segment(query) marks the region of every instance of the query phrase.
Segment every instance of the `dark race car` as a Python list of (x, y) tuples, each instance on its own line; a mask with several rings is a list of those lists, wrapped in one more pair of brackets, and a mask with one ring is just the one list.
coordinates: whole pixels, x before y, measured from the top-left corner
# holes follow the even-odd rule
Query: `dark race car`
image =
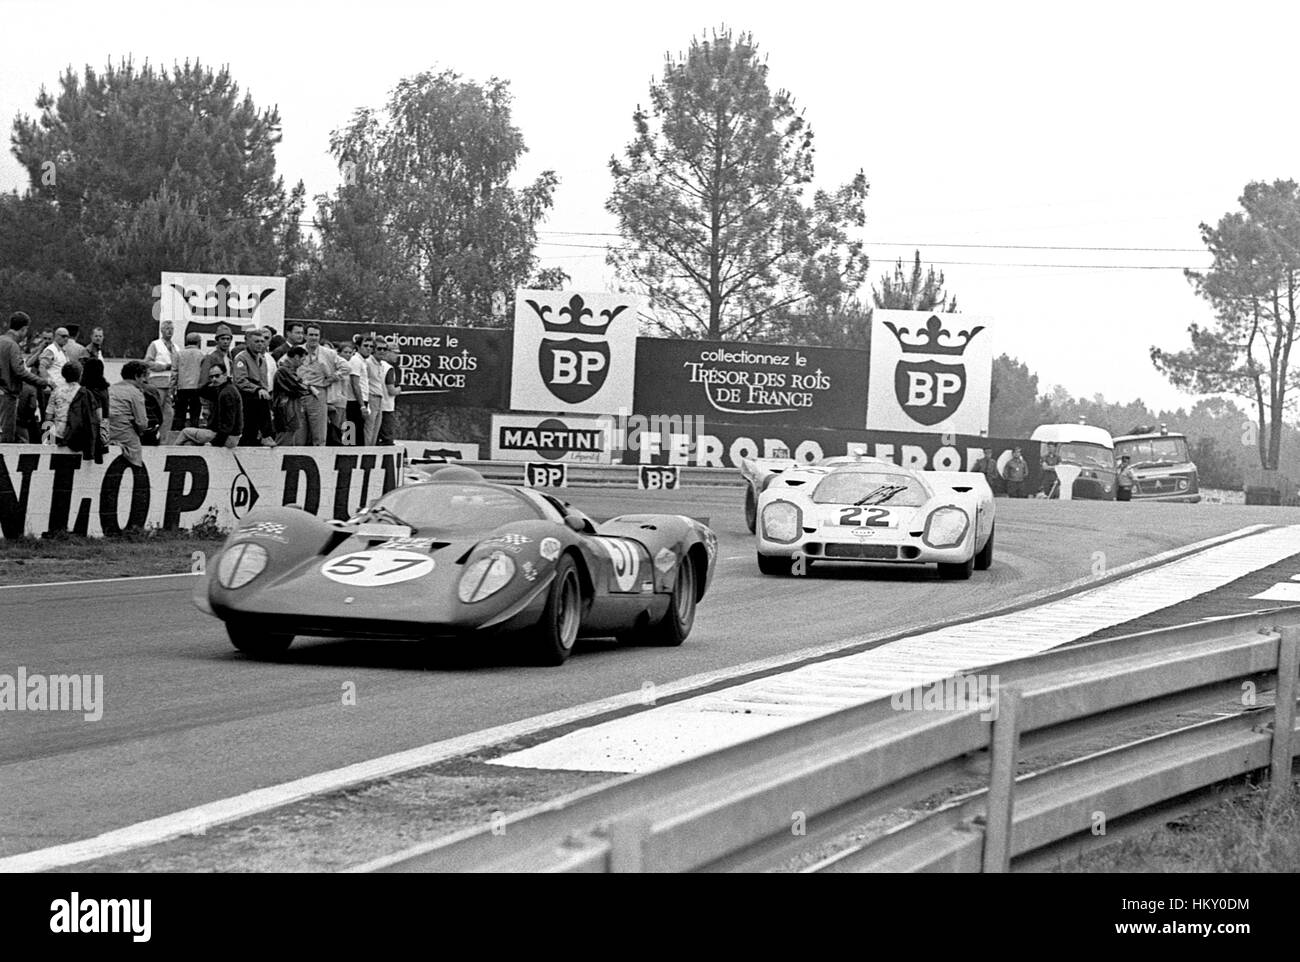
[(513, 632), (525, 639), (539, 663), (563, 664), (580, 636), (613, 636), (668, 646), (681, 645), (691, 630), (697, 605), (711, 583), (718, 539), (708, 527), (686, 516), (628, 514), (598, 525), (580, 511), (542, 492), (485, 481), (468, 467), (446, 468), (427, 482), (400, 486), (381, 497), (363, 514), (346, 522), (325, 522), (295, 507), (255, 509), (231, 535), (195, 591), (195, 605), (224, 621), (233, 646), (257, 658), (282, 655), (296, 635), (372, 638), (484, 637)]

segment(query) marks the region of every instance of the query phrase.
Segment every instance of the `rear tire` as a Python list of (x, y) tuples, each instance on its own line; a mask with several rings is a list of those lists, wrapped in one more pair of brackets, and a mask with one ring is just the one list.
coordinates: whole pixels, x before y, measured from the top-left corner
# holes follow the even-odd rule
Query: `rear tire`
[(236, 649), (249, 656), (261, 660), (273, 660), (284, 655), (294, 640), (295, 635), (263, 632), (244, 622), (226, 622), (226, 628), (229, 640)]
[(786, 556), (774, 556), (761, 554), (757, 555), (758, 566), (761, 572), (766, 575), (773, 575), (790, 576), (793, 565), (793, 559)]
[(695, 615), (697, 600), (697, 589), (693, 559), (688, 553), (678, 564), (673, 590), (670, 596), (668, 608), (662, 620), (648, 630), (645, 637), (648, 644), (669, 647), (680, 646), (690, 633)]
[(975, 558), (973, 557), (964, 562), (954, 563), (938, 563), (939, 576), (945, 580), (966, 580), (970, 578), (975, 566)]
[(991, 529), (986, 545), (976, 554), (974, 561), (974, 569), (982, 571), (990, 568), (993, 562), (995, 526)]
[(570, 555), (564, 555), (559, 559), (543, 613), (536, 627), (537, 635), (534, 644), (534, 653), (539, 664), (550, 666), (561, 666), (570, 656), (580, 631), (582, 614), (582, 593), (576, 565)]
[(754, 492), (752, 485), (747, 485), (746, 489), (745, 506), (745, 518), (748, 531), (752, 534), (756, 533), (757, 515), (757, 507)]

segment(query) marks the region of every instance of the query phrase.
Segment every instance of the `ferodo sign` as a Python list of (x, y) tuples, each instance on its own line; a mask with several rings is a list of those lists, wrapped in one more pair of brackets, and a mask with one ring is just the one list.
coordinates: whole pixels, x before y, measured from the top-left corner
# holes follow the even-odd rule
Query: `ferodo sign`
[(644, 299), (620, 294), (519, 290), (516, 294), (510, 405), (513, 410), (601, 413), (632, 409), (638, 318)]
[(80, 455), (37, 445), (0, 445), (0, 531), (5, 539), (63, 531), (92, 536), (117, 533), (128, 527), (190, 528), (204, 521), (228, 530), (255, 507), (294, 505), (322, 518), (346, 519), (401, 482), (403, 451), (392, 448), (257, 448), (145, 447), (143, 466), (135, 467), (119, 454), (99, 464), (83, 461)]
[(609, 464), (611, 460), (609, 419), (590, 417), (552, 417), (521, 415), (493, 415), (492, 420), (491, 459), (506, 461), (544, 461), (595, 464)]
[(710, 424), (707, 432), (696, 437), (651, 429), (640, 431), (634, 441), (623, 453), (624, 464), (656, 464), (707, 467), (738, 467), (742, 458), (779, 457), (811, 462), (830, 455), (861, 454), (877, 457), (914, 469), (970, 470), (990, 447), (1003, 465), (1017, 446), (1028, 463), (1031, 479), (1038, 476), (1036, 445), (1013, 439), (992, 439), (975, 436), (869, 431), (812, 431), (795, 428), (764, 428), (757, 432), (752, 425)]
[(960, 314), (875, 310), (872, 323), (870, 367), (866, 428), (876, 430), (899, 431), (934, 431), (975, 435), (987, 431), (991, 394), (992, 337), (989, 319)]

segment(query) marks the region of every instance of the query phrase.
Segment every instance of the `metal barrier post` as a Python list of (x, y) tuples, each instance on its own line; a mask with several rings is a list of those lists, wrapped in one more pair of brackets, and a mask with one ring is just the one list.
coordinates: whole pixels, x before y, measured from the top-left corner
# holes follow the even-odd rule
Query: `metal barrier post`
[(988, 873), (1004, 873), (1010, 871), (1010, 864), (1014, 790), (1018, 752), (1018, 715), (1022, 696), (1018, 689), (1012, 688), (999, 691), (996, 717), (992, 724), (990, 752), (991, 756), (990, 782), (987, 796), (982, 871)]
[(1289, 797), (1292, 785), (1292, 746), (1297, 694), (1297, 673), (1300, 666), (1300, 626), (1287, 626), (1280, 629), (1278, 657), (1278, 675), (1270, 762), (1270, 798), (1277, 800)]
[(610, 851), (609, 864), (611, 872), (622, 873), (638, 873), (643, 871), (644, 853), (644, 843), (649, 834), (650, 824), (646, 818), (629, 817), (616, 820), (608, 825), (608, 835), (610, 842)]

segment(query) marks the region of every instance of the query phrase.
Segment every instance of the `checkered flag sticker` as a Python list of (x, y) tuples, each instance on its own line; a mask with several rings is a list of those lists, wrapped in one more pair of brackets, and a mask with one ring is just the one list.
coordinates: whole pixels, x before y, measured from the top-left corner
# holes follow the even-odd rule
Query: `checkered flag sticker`
[(282, 536), (287, 528), (285, 524), (267, 521), (263, 521), (248, 525), (241, 529), (244, 533), (260, 534), (270, 536)]

